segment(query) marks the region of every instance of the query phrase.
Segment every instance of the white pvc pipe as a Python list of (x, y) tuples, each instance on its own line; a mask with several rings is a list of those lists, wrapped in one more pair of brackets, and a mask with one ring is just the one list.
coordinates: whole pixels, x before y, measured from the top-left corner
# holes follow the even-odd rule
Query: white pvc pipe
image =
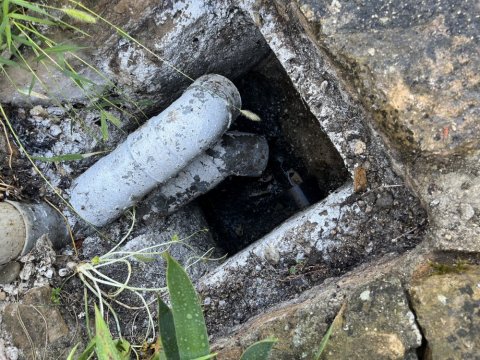
[(199, 156), (166, 183), (151, 193), (143, 202), (143, 206), (152, 208), (157, 214), (166, 215), (173, 212), (201, 195), (206, 193), (215, 187), (226, 178), (233, 175), (237, 176), (254, 177), (260, 176), (267, 166), (269, 153), (268, 143), (263, 136), (239, 132), (227, 132), (215, 146)]
[(214, 144), (235, 119), (241, 106), (241, 100), (238, 91), (232, 82), (220, 75), (205, 75), (196, 80), (184, 93), (184, 94), (161, 113), (150, 120), (132, 134), (110, 154), (101, 159), (76, 179), (72, 185), (70, 202), (79, 215), (88, 222), (100, 228), (116, 218), (157, 186), (166, 182), (186, 166), (197, 156)]
[(22, 203), (11, 201), (0, 202), (0, 266), (26, 254), (32, 249), (36, 242), (42, 235), (47, 234), (55, 248), (60, 248), (68, 242), (68, 232), (65, 224), (61, 216), (51, 207), (45, 203), (35, 204)]

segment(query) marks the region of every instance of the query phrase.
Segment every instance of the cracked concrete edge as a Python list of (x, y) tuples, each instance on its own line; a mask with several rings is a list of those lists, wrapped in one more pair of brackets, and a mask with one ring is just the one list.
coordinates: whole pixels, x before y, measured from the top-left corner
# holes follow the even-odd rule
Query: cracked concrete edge
[[(342, 157), (347, 168), (352, 176), (356, 167), (362, 166), (365, 162), (370, 161), (375, 168), (371, 174), (379, 173), (374, 181), (394, 181), (398, 179), (392, 170), (388, 152), (384, 142), (379, 133), (374, 130), (369, 119), (369, 115), (363, 109), (345, 78), (324, 50), (317, 46), (309, 36), (306, 28), (302, 25), (300, 12), (294, 3), (285, 4), (285, 1), (277, 0), (273, 2), (245, 1), (243, 7), (244, 11), (250, 16), (292, 81), (294, 86), (305, 102), (314, 116), (318, 119), (321, 127), (328, 136)], [(363, 151), (356, 151), (360, 142)]]

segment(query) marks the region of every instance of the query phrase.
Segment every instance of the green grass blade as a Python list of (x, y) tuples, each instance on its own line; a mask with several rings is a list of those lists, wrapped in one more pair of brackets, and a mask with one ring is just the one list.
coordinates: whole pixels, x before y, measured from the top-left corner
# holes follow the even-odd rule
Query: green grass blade
[(105, 110), (105, 115), (107, 120), (109, 121), (118, 128), (120, 128), (122, 124), (120, 119), (111, 113), (106, 111)]
[(107, 325), (104, 320), (100, 312), (95, 305), (95, 317), (96, 337), (97, 341), (96, 342), (95, 351), (97, 355), (99, 360), (123, 360), (117, 349)]
[(32, 76), (32, 79), (28, 90), (28, 94), (30, 97), (33, 90), (33, 88), (36, 82), (36, 77), (34, 76)]
[(73, 349), (70, 352), (67, 358), (67, 360), (74, 360), (74, 356), (76, 352), (79, 345), (78, 343), (77, 345), (75, 345)]
[(82, 154), (64, 154), (66, 155), (61, 155), (49, 157), (36, 156), (32, 156), (32, 159), (44, 162), (57, 162), (70, 161), (81, 160), (84, 158)]
[(70, 8), (62, 8), (58, 10), (62, 11), (69, 16), (79, 21), (89, 23), (96, 23), (97, 19), (93, 16), (88, 13), (81, 10)]
[(11, 28), (9, 19), (8, 18), (5, 22), (5, 34), (7, 45), (7, 47), (10, 51), (12, 47), (12, 39)]
[(121, 358), (127, 360), (131, 359), (130, 358), (131, 350), (131, 346), (129, 342), (124, 339), (116, 339), (118, 340), (114, 340), (115, 345), (117, 350), (118, 351)]
[(22, 20), (31, 23), (37, 23), (47, 25), (56, 25), (56, 23), (50, 20), (40, 18), (27, 15), (25, 15), (17, 13), (10, 13), (8, 16), (13, 19)]
[(153, 257), (149, 257), (144, 255), (138, 254), (134, 254), (133, 256), (137, 261), (145, 263), (155, 262), (156, 260), (157, 259)]
[[(63, 44), (59, 44), (53, 46), (42, 49), (43, 53), (36, 57), (36, 61), (40, 61), (43, 60), (48, 57), (48, 54), (54, 54), (63, 55), (68, 52), (73, 52), (84, 49), (89, 48), (87, 47), (83, 47), (72, 45)], [(59, 65), (65, 62), (63, 56), (61, 60), (59, 63)], [(65, 69), (65, 71), (71, 71)], [(83, 80), (86, 79), (85, 77)]]
[(344, 303), (339, 310), (334, 319), (332, 323), (323, 337), (321, 341), (318, 349), (314, 359), (319, 360), (326, 347), (331, 336), (333, 332), (334, 326), (340, 323), (341, 323), (346, 304)]
[(334, 322), (329, 326), (329, 327), (327, 331), (323, 337), (320, 344), (316, 354), (315, 356), (315, 360), (319, 360), (326, 347), (332, 333), (333, 332)]
[[(34, 42), (27, 38), (23, 36), (13, 35), (12, 33), (12, 39), (16, 42), (25, 45), (29, 47), (35, 47), (36, 45)], [(16, 26), (16, 23), (15, 24)]]
[(32, 159), (45, 162), (55, 162), (72, 161), (76, 161), (91, 157), (105, 152), (101, 151), (97, 152), (81, 154), (76, 153), (72, 154), (67, 154), (49, 157), (35, 156), (31, 156)]
[(89, 342), (86, 347), (84, 351), (80, 355), (77, 360), (88, 360), (91, 356), (95, 350), (96, 344), (96, 339), (94, 336)]
[(37, 13), (42, 14), (48, 16), (52, 16), (49, 14), (38, 6), (34, 4), (31, 2), (23, 0), (9, 0), (10, 2), (14, 4), (25, 8)]
[(176, 333), (179, 352), (181, 360), (189, 360), (208, 355), (210, 354), (207, 330), (201, 306), (196, 291), (185, 270), (181, 267), (179, 263), (166, 252), (165, 257), (167, 261), (167, 286), (169, 291)]
[(6, 58), (0, 56), (0, 64), (2, 65), (6, 65), (14, 67), (20, 67), (22, 66), (18, 63), (12, 60), (10, 60)]
[(43, 94), (36, 92), (32, 90), (26, 89), (17, 89), (17, 92), (23, 95), (30, 97), (35, 97), (40, 99), (47, 100), (49, 99), (49, 97)]
[(175, 330), (175, 326), (172, 312), (170, 308), (166, 305), (160, 297), (158, 297), (158, 320), (159, 326), (160, 338), (166, 358), (170, 360), (176, 360), (180, 359)]
[(89, 48), (85, 46), (80, 46), (65, 44), (59, 44), (54, 46), (46, 48), (43, 50), (47, 53), (57, 53), (74, 52), (85, 49)]
[(273, 346), (277, 341), (277, 339), (266, 339), (257, 342), (247, 348), (239, 360), (268, 360), (271, 350)]
[(106, 119), (105, 111), (102, 110), (100, 113), (100, 117), (101, 129), (102, 137), (103, 141), (107, 141), (109, 137), (108, 132), (108, 127)]
[(213, 353), (205, 356), (203, 356), (192, 360), (207, 360), (215, 358), (218, 354), (217, 353)]

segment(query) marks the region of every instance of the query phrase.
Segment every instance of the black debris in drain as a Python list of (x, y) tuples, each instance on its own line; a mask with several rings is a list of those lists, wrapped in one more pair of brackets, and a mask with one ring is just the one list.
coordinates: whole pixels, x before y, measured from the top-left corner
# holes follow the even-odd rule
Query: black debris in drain
[(243, 108), (251, 110), (261, 116), (262, 122), (253, 122), (243, 118), (238, 119), (231, 129), (264, 135), (269, 143), (269, 163), (261, 178), (231, 177), (199, 199), (212, 232), (219, 245), (223, 247), (229, 254), (234, 254), (269, 232), (300, 210), (326, 197), (328, 193), (343, 184), (348, 176), (341, 158), (326, 135), (321, 131), (318, 121), (307, 109), (285, 73), (273, 56), (235, 82), (242, 96)]

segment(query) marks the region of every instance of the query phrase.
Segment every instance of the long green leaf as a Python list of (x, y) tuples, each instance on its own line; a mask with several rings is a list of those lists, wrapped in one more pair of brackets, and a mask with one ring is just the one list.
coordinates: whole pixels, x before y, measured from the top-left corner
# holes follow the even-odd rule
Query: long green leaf
[(315, 356), (315, 360), (319, 360), (320, 359), (322, 354), (324, 351), (332, 333), (333, 332), (334, 322), (329, 326), (329, 327), (327, 331), (323, 337), (320, 344), (316, 354)]
[(79, 46), (67, 44), (59, 44), (54, 46), (46, 48), (43, 50), (47, 53), (58, 53), (73, 52), (89, 48), (84, 46)]
[(118, 128), (120, 128), (122, 124), (120, 119), (111, 113), (106, 111), (105, 110), (105, 115), (108, 121), (109, 121), (113, 124)]
[(46, 100), (50, 98), (49, 97), (45, 95), (34, 91), (29, 89), (17, 89), (17, 92), (23, 95), (31, 97), (35, 97), (37, 98)]
[[(36, 57), (36, 61), (40, 61), (46, 59), (48, 54), (56, 54), (63, 55), (68, 52), (74, 52), (82, 49), (86, 49), (88, 47), (83, 47), (72, 45), (59, 44), (54, 46), (43, 49), (42, 50), (43, 53)], [(66, 72), (66, 75), (71, 77), (70, 73), (80, 76), (76, 73), (65, 69), (64, 72), (69, 71), (68, 75)], [(58, 63), (64, 63), (64, 59), (63, 59)], [(86, 80), (91, 81), (86, 78), (80, 80), (84, 81)]]
[(156, 258), (155, 257), (151, 257), (139, 254), (135, 254), (134, 253), (133, 258), (140, 262), (146, 263), (155, 262), (156, 260)]
[(72, 350), (70, 352), (67, 358), (67, 360), (74, 360), (74, 356), (79, 345), (80, 344), (76, 344)]
[(107, 141), (109, 136), (108, 133), (108, 127), (106, 119), (106, 116), (104, 111), (101, 111), (100, 114), (100, 121), (102, 137), (103, 141)]
[(50, 14), (49, 14), (38, 6), (34, 4), (31, 2), (23, 0), (10, 0), (11, 3), (15, 4), (30, 10), (44, 15), (51, 16)]
[(86, 347), (84, 351), (80, 355), (77, 360), (88, 360), (91, 356), (95, 350), (96, 344), (96, 337), (93, 337), (89, 342)]
[(49, 157), (35, 156), (31, 156), (32, 159), (45, 162), (53, 162), (72, 161), (76, 161), (91, 157), (97, 155), (104, 153), (103, 151), (99, 151), (99, 152), (88, 153), (82, 154), (67, 154)]
[(271, 350), (273, 346), (277, 341), (277, 339), (266, 339), (257, 342), (252, 345), (245, 350), (240, 359), (241, 360), (268, 360)]
[(77, 72), (71, 71), (67, 69), (62, 69), (62, 73), (73, 80), (74, 81), (82, 88), (86, 85), (84, 84), (94, 84), (94, 82), (87, 78), (78, 74)]
[(205, 356), (203, 356), (192, 360), (207, 360), (211, 359), (216, 358), (217, 354), (218, 355), (217, 353), (213, 353)]
[(332, 323), (323, 337), (321, 341), (318, 349), (314, 359), (319, 360), (326, 347), (331, 336), (333, 332), (334, 327), (336, 326), (340, 326), (344, 312), (346, 307), (346, 303), (344, 303), (339, 310), (334, 319)]
[(167, 261), (167, 286), (169, 291), (171, 303), (180, 358), (182, 360), (189, 360), (208, 355), (210, 354), (207, 330), (201, 306), (195, 289), (184, 269), (167, 253), (164, 254)]
[(96, 338), (96, 344), (95, 351), (97, 355), (99, 360), (123, 360), (117, 349), (107, 325), (104, 320), (97, 307), (95, 305), (95, 316)]
[(117, 350), (118, 351), (121, 358), (126, 360), (130, 359), (131, 350), (131, 346), (129, 342), (124, 339), (116, 339), (118, 340), (114, 340), (115, 345)]
[(17, 42), (19, 43), (33, 48), (36, 47), (36, 44), (31, 40), (23, 36), (13, 35), (12, 33), (12, 39)]
[(158, 297), (158, 318), (160, 337), (161, 342), (167, 359), (172, 360), (176, 360), (180, 359), (175, 330), (175, 326), (172, 312), (170, 308), (166, 305), (160, 297)]
[(28, 95), (30, 96), (33, 90), (33, 88), (36, 82), (36, 76), (34, 75), (32, 75), (32, 79), (28, 90)]
[(55, 22), (54, 22), (50, 20), (40, 18), (27, 15), (25, 15), (17, 13), (10, 13), (8, 16), (11, 18), (19, 20), (23, 20), (30, 23), (30, 22), (43, 24), (46, 25), (55, 25)]
[(11, 30), (10, 21), (8, 18), (5, 22), (5, 35), (8, 49), (11, 51), (12, 47), (11, 48), (12, 42), (12, 37)]
[(12, 60), (10, 60), (6, 58), (0, 56), (0, 64), (4, 65), (8, 65), (14, 67), (20, 67), (20, 64)]

